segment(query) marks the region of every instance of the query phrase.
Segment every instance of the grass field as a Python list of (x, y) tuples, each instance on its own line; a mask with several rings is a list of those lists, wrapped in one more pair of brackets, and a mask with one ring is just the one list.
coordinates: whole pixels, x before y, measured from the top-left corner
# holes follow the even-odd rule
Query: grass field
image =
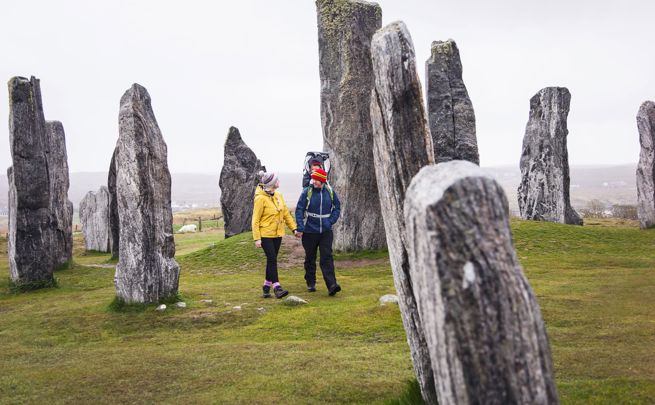
[[(109, 255), (83, 251), (79, 235), (75, 239), (75, 267), (56, 273), (60, 287), (20, 294), (10, 294), (7, 276), (0, 278), (0, 403), (246, 403), (382, 403), (398, 400), (414, 375), (397, 306), (378, 306), (379, 296), (395, 292), (386, 252), (374, 252), (337, 256), (337, 273), (344, 292), (329, 298), (324, 288), (313, 294), (305, 293), (302, 269), (291, 240), (282, 245), (281, 282), (294, 294), (309, 300), (309, 306), (289, 307), (277, 300), (260, 298), (264, 259), (262, 252), (254, 248), (249, 233), (223, 240), (221, 228), (209, 228), (205, 232), (175, 236), (181, 269), (180, 294), (189, 307), (158, 312), (151, 308), (122, 312), (108, 310), (114, 296), (112, 268), (88, 265), (110, 266)], [(517, 252), (540, 303), (550, 339), (561, 403), (654, 403), (655, 396), (655, 231), (639, 231), (634, 223), (590, 222), (584, 227), (531, 222), (512, 221)], [(0, 271), (7, 275), (6, 239), (0, 239)]]

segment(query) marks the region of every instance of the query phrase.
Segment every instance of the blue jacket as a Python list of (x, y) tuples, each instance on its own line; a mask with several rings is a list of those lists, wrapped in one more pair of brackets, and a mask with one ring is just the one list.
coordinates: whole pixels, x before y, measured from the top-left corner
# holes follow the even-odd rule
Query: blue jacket
[[(310, 186), (303, 189), (296, 206), (295, 214), (298, 232), (313, 233), (322, 233), (331, 230), (334, 223), (338, 220), (340, 213), (340, 202), (334, 189), (332, 199), (326, 186), (320, 189)], [(311, 200), (307, 207), (307, 197), (310, 187), (312, 190)], [(324, 218), (315, 217), (318, 216), (324, 216)]]

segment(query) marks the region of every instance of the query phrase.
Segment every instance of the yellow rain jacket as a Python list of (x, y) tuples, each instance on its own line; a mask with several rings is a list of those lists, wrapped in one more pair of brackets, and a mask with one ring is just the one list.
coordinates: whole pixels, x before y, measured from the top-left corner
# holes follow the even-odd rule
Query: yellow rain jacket
[(277, 191), (272, 196), (263, 190), (262, 186), (257, 186), (255, 193), (254, 206), (252, 220), (252, 231), (254, 240), (259, 240), (263, 237), (268, 238), (282, 237), (285, 233), (284, 228), (285, 221), (290, 230), (296, 230), (297, 226), (295, 221), (289, 211), (281, 194)]

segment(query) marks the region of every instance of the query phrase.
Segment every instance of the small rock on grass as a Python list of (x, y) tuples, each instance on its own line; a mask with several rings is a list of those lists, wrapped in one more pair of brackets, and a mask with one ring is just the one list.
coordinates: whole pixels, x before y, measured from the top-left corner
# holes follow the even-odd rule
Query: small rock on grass
[(288, 296), (283, 302), (287, 305), (294, 306), (308, 304), (308, 301), (305, 300), (299, 297), (295, 296), (291, 295), (293, 296)]
[(181, 308), (186, 308), (187, 306), (188, 305), (184, 302), (178, 302), (174, 305), (176, 305), (176, 307)]
[(167, 306), (164, 304), (159, 305), (156, 309), (157, 311), (162, 312), (166, 310)]
[(381, 297), (380, 297), (379, 301), (380, 305), (385, 305), (389, 303), (398, 304), (398, 295), (388, 294)]

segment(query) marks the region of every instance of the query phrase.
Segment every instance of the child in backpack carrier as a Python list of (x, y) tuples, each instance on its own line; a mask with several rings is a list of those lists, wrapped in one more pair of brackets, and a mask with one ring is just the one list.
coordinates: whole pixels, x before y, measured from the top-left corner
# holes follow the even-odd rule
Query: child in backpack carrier
[(317, 169), (321, 169), (326, 171), (329, 174), (331, 168), (329, 160), (329, 154), (326, 152), (307, 152), (305, 159), (305, 165), (303, 169), (303, 178), (302, 185), (303, 189), (309, 186), (311, 181), (311, 173)]

